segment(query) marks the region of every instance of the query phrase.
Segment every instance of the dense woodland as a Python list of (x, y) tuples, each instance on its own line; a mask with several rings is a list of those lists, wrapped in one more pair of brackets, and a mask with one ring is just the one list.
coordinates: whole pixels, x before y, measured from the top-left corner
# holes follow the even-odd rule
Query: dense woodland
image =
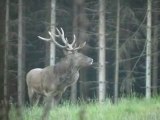
[[(80, 99), (88, 101), (94, 99), (104, 100), (106, 98), (116, 99), (117, 97), (128, 96), (149, 97), (160, 94), (160, 75), (158, 74), (160, 69), (159, 58), (159, 43), (160, 35), (159, 37), (160, 27), (159, 25), (160, 21), (160, 0), (88, 0), (57, 0), (55, 4), (55, 24), (51, 25), (51, 0), (22, 0), (21, 5), (19, 0), (11, 0), (7, 3), (8, 0), (1, 0), (0, 3), (0, 100), (3, 100), (7, 90), (7, 99), (16, 104), (18, 100), (18, 89), (23, 90), (23, 93), (20, 93), (20, 97), (24, 97), (24, 102), (28, 103), (28, 97), (25, 82), (18, 83), (19, 76), (21, 76), (21, 81), (25, 81), (25, 76), (28, 71), (34, 68), (42, 68), (49, 65), (50, 53), (50, 48), (48, 43), (37, 38), (37, 36), (49, 37), (47, 32), (53, 27), (63, 28), (68, 39), (72, 39), (73, 34), (76, 35), (78, 43), (87, 42), (86, 46), (80, 51), (84, 54), (93, 58), (95, 63), (91, 67), (85, 68), (80, 71), (80, 78), (76, 86), (68, 88), (66, 92), (63, 95), (63, 100), (71, 100), (75, 101)], [(56, 52), (55, 60), (56, 64), (64, 55), (62, 49), (56, 47), (55, 54)], [(18, 86), (23, 85), (24, 90)], [(21, 63), (21, 69), (19, 69), (19, 64)]]

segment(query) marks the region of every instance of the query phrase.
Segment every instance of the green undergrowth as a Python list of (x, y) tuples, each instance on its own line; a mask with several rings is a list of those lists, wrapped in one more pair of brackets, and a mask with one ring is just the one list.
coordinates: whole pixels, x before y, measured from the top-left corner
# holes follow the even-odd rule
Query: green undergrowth
[[(117, 104), (113, 104), (108, 100), (107, 99), (105, 103), (92, 102), (88, 103), (82, 102), (78, 104), (74, 104), (67, 102), (64, 103), (52, 109), (49, 116), (49, 120), (160, 120), (160, 97), (156, 97), (158, 98), (153, 98), (149, 100), (143, 99), (133, 98), (121, 99)], [(42, 114), (43, 106), (35, 106), (31, 107), (23, 107), (21, 111), (22, 111), (23, 116), (22, 114), (24, 120), (40, 120), (41, 114)], [(10, 120), (17, 120), (17, 115), (16, 110), (13, 105), (10, 112)]]

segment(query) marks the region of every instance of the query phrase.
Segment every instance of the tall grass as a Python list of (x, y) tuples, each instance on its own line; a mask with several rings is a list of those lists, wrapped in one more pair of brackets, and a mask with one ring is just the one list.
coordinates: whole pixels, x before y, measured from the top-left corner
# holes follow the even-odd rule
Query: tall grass
[[(118, 104), (113, 104), (109, 101), (103, 102), (105, 103), (100, 104), (97, 102), (91, 102), (88, 104), (84, 103), (78, 104), (64, 103), (51, 110), (49, 117), (50, 120), (160, 120), (160, 96), (159, 98), (157, 97), (158, 98), (153, 98), (149, 100), (143, 99), (131, 98), (125, 99), (121, 99)], [(24, 120), (40, 120), (41, 115), (42, 113), (43, 107), (35, 106), (31, 107), (23, 107), (23, 116)], [(11, 109), (10, 116), (10, 120), (16, 120), (16, 114), (14, 106)]]

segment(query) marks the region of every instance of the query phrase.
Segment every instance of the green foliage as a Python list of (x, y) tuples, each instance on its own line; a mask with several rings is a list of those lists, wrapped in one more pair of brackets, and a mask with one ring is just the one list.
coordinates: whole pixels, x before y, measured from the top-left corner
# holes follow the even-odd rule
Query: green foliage
[[(52, 110), (50, 113), (50, 119), (53, 120), (100, 120), (160, 120), (160, 97), (156, 98), (154, 98), (149, 100), (143, 99), (132, 98), (126, 99), (121, 99), (118, 104), (113, 104), (109, 101), (103, 102), (105, 103), (100, 104), (96, 102), (92, 102), (88, 104), (89, 103), (77, 104), (65, 103), (53, 109)], [(24, 107), (23, 110), (23, 114), (24, 120), (39, 120), (42, 112), (42, 107), (34, 106), (32, 107)], [(11, 120), (16, 120), (16, 111), (14, 107), (11, 108), (10, 116)]]

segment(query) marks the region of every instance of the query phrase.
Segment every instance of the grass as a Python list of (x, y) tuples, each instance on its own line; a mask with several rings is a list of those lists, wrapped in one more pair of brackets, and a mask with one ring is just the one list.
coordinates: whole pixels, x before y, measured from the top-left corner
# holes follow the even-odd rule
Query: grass
[[(64, 103), (55, 108), (52, 109), (50, 113), (49, 120), (160, 120), (160, 97), (156, 97), (158, 98), (153, 98), (149, 100), (143, 99), (133, 98), (125, 99), (121, 99), (118, 104), (113, 104), (109, 101), (103, 102), (105, 103), (100, 104), (96, 102), (90, 102), (89, 104), (83, 103), (79, 104)], [(24, 120), (40, 120), (40, 115), (41, 117), (43, 107), (34, 106), (32, 107), (24, 107), (23, 110), (23, 116)], [(16, 111), (14, 107), (11, 108), (10, 116), (10, 120), (16, 120)]]

